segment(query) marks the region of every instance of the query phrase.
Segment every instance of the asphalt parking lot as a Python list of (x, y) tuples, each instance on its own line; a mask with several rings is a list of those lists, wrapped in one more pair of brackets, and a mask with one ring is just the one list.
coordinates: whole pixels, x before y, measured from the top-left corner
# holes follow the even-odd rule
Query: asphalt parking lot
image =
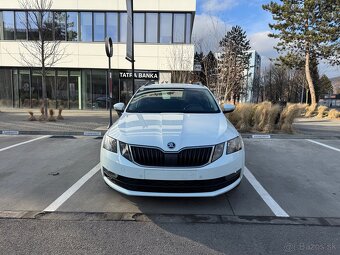
[[(152, 198), (128, 197), (120, 194), (105, 185), (100, 175), (98, 164), (101, 139), (93, 137), (16, 136), (4, 136), (0, 137), (0, 209), (1, 213), (30, 211), (39, 212), (44, 211), (90, 213), (137, 213), (155, 215), (204, 215), (263, 217), (296, 217), (333, 218), (337, 220), (340, 216), (340, 140), (314, 139), (244, 139), (246, 151), (246, 161), (247, 171), (239, 187), (229, 193), (213, 198)], [(331, 243), (336, 243), (337, 252), (339, 248), (340, 237), (337, 233)]]

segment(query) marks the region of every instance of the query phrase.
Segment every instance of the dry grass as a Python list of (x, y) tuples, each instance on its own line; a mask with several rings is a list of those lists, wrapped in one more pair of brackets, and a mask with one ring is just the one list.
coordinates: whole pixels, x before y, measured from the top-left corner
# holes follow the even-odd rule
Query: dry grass
[(45, 114), (44, 107), (41, 107), (40, 109), (41, 115), (39, 117), (39, 121), (45, 121), (46, 119), (45, 115), (44, 112)]
[(251, 130), (253, 125), (253, 117), (255, 110), (254, 105), (252, 104), (241, 104), (237, 107), (238, 109), (239, 119), (236, 125), (239, 130), (243, 132), (247, 132)]
[(328, 118), (333, 119), (335, 119), (340, 118), (340, 112), (338, 110), (334, 109), (330, 110), (328, 114)]
[(36, 119), (33, 112), (31, 111), (28, 112), (30, 116), (28, 120), (31, 121), (36, 121)]
[(315, 111), (317, 110), (317, 105), (315, 104), (313, 105), (307, 106), (306, 109), (305, 117), (311, 117), (315, 115)]
[(266, 132), (273, 132), (275, 130), (276, 122), (279, 116), (281, 109), (282, 108), (278, 105), (271, 105), (270, 109), (269, 110), (267, 119), (267, 123), (264, 128), (263, 131)]
[(324, 117), (324, 113), (329, 109), (325, 106), (319, 106), (317, 110), (318, 111), (317, 118), (321, 118), (320, 119)]
[(272, 105), (270, 102), (264, 102), (257, 105), (254, 116), (254, 129), (258, 131), (263, 131), (265, 127), (268, 122), (270, 112)]
[(63, 115), (62, 117), (62, 113), (63, 109), (61, 108), (58, 109), (58, 114), (57, 119), (60, 120), (64, 120)]
[(292, 126), (295, 118), (299, 117), (301, 114), (301, 107), (298, 106), (300, 105), (294, 104), (290, 104), (283, 110), (281, 115), (280, 118), (279, 126), (280, 130), (281, 130), (288, 133), (292, 133)]
[(49, 116), (48, 121), (56, 121), (56, 118), (54, 116), (54, 110), (53, 109), (49, 109)]

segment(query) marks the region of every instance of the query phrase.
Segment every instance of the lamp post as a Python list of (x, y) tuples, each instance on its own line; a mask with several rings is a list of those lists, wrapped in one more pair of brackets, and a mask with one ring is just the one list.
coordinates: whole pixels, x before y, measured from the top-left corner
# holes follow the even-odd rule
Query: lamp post
[(107, 37), (105, 40), (105, 46), (106, 54), (108, 58), (109, 62), (109, 103), (110, 115), (108, 128), (110, 128), (112, 125), (112, 102), (113, 98), (112, 87), (112, 80), (111, 63), (111, 59), (113, 55), (113, 46), (111, 37)]

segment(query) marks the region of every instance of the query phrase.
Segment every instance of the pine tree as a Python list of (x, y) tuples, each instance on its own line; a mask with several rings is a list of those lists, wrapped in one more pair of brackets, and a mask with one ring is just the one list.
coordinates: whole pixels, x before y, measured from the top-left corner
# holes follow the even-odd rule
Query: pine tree
[(274, 23), (269, 25), (271, 29), (279, 32), (270, 34), (269, 36), (280, 40), (276, 48), (279, 52), (283, 52), (287, 53), (291, 56), (297, 56), (297, 59), (301, 58), (304, 59), (305, 73), (311, 95), (312, 106), (316, 104), (316, 98), (314, 85), (310, 70), (310, 63), (311, 55), (315, 55), (316, 58), (326, 60), (333, 65), (340, 65), (340, 7), (339, 0), (280, 0), (280, 3), (271, 1), (269, 4), (263, 5), (263, 9), (272, 12)]
[(219, 60), (219, 83), (224, 86), (224, 101), (231, 98), (235, 99), (240, 97), (244, 81), (244, 70), (248, 68), (250, 54), (246, 51), (250, 50), (250, 44), (248, 38), (247, 40), (246, 32), (242, 30), (242, 28), (238, 26), (234, 26), (225, 36), (220, 42), (221, 52), (221, 56)]

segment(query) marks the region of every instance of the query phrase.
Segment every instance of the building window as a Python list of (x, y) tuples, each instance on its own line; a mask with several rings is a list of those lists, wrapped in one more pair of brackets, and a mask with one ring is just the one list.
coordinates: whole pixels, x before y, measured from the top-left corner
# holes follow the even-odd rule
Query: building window
[(187, 14), (186, 15), (186, 43), (189, 44), (191, 43), (191, 36), (192, 20), (192, 15), (193, 14), (189, 13)]
[(55, 40), (62, 40), (62, 41), (66, 40), (66, 12), (55, 12), (54, 14)]
[(160, 43), (171, 43), (172, 41), (172, 14), (170, 13), (161, 13), (160, 16)]
[(67, 12), (67, 40), (70, 41), (77, 41), (78, 39), (78, 13), (76, 12)]
[(184, 43), (185, 35), (185, 14), (174, 14), (174, 18), (173, 33), (173, 42), (176, 43)]
[(105, 37), (105, 14), (103, 13), (94, 13), (93, 20), (94, 18), (94, 41), (104, 41)]
[(7, 40), (14, 40), (14, 12), (12, 11), (3, 11), (3, 19), (2, 24), (3, 22), (3, 27), (4, 39)]
[(147, 13), (146, 16), (146, 42), (149, 43), (157, 43), (158, 41), (158, 14), (156, 13)]
[(15, 13), (16, 35), (16, 39), (19, 40), (26, 40), (27, 38), (27, 21), (26, 12), (17, 12)]
[(118, 42), (118, 13), (106, 13), (106, 33), (108, 37), (111, 37), (113, 42)]
[(124, 42), (125, 43), (127, 39), (127, 13), (120, 13), (120, 34), (119, 39), (120, 37), (119, 41), (121, 42)]
[(139, 42), (145, 42), (145, 14), (143, 13), (134, 13), (134, 41), (138, 43)]
[(81, 37), (81, 41), (88, 42), (92, 41), (92, 34), (93, 30), (92, 23), (92, 13), (90, 12), (82, 12), (81, 14), (81, 18), (80, 22), (81, 26), (80, 25), (81, 30), (81, 34), (80, 32)]
[(43, 22), (42, 23), (42, 30), (44, 31), (43, 36), (44, 34), (44, 40), (51, 41), (53, 40), (53, 12), (44, 12), (42, 15)]
[(39, 40), (39, 26), (38, 26), (41, 19), (41, 16), (39, 12), (28, 12), (28, 26), (29, 40)]

